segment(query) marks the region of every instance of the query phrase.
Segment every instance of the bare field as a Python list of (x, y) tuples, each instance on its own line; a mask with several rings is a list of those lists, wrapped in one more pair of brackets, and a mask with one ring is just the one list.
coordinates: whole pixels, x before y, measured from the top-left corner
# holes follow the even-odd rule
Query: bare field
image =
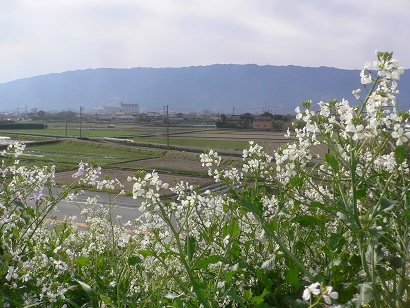
[[(192, 134), (192, 138), (198, 139), (213, 140), (219, 140), (220, 142), (236, 140), (237, 141), (253, 141), (258, 144), (264, 147), (266, 152), (271, 155), (276, 151), (282, 146), (288, 143), (294, 141), (284, 136), (286, 132), (270, 131), (258, 131), (248, 130), (240, 131), (234, 130), (230, 131), (224, 130), (216, 130), (214, 131), (208, 131), (196, 132)], [(327, 147), (322, 145), (317, 146), (313, 146), (311, 150), (313, 154), (317, 154), (322, 158), (327, 151)], [(186, 138), (190, 136), (189, 134), (180, 134), (174, 137), (172, 138)]]

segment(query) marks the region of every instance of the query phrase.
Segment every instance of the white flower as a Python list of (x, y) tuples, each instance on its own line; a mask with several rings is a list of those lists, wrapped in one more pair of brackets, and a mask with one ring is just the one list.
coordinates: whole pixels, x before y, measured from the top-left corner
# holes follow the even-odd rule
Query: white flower
[(396, 139), (397, 139), (396, 144), (397, 145), (401, 145), (406, 142), (409, 141), (410, 137), (410, 130), (409, 132), (405, 132), (403, 128), (403, 127), (400, 126), (400, 124), (396, 124), (394, 127), (395, 131), (392, 133), (392, 137)]
[(339, 295), (338, 296), (338, 292), (331, 291), (333, 290), (333, 288), (332, 286), (328, 286), (327, 285), (326, 290), (323, 295), (324, 301), (325, 299), (326, 304), (330, 305), (331, 303), (331, 298), (333, 299), (337, 299)]
[(319, 288), (320, 284), (321, 283), (317, 282), (310, 285), (311, 286), (306, 287), (303, 293), (302, 297), (305, 301), (309, 301), (311, 297), (311, 294), (317, 295), (321, 292)]
[(370, 66), (370, 63), (366, 63), (363, 69), (360, 74), (361, 79), (361, 83), (364, 85), (368, 84), (372, 82), (372, 79), (370, 75), (367, 75), (364, 73), (368, 71), (368, 67)]
[(361, 89), (355, 89), (357, 90), (353, 90), (352, 93), (355, 97), (356, 99), (360, 99), (360, 95), (359, 94), (361, 91)]
[(346, 131), (354, 133), (352, 137), (353, 140), (360, 140), (364, 138), (363, 129), (364, 131), (364, 126), (362, 125), (361, 124), (356, 126), (352, 124), (350, 124), (346, 126)]

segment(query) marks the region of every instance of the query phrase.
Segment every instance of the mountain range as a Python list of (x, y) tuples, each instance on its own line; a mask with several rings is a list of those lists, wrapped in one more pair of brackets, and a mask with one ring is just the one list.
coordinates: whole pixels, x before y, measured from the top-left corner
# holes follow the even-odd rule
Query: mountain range
[[(327, 67), (269, 66), (225, 64), (176, 68), (140, 68), (120, 69), (106, 68), (69, 71), (26, 78), (0, 84), (0, 106), (3, 111), (15, 112), (34, 109), (55, 112), (71, 110), (76, 111), (82, 106), (85, 112), (93, 112), (105, 106), (120, 106), (121, 102), (127, 104), (138, 104), (141, 111), (162, 111), (167, 104), (170, 112), (200, 112), (206, 110), (217, 113), (258, 113), (266, 111), (279, 114), (293, 113), (295, 108), (303, 101), (310, 100), (314, 103), (331, 99), (347, 99), (354, 104), (359, 102), (352, 96), (352, 90), (361, 88), (359, 70), (347, 70)], [(406, 72), (399, 81), (398, 108), (404, 110), (410, 109), (410, 76)]]

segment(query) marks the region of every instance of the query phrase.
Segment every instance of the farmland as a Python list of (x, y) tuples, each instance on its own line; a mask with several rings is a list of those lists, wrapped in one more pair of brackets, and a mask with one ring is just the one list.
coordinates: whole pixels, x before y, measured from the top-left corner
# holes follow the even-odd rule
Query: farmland
[[(74, 129), (72, 124), (67, 127), (68, 138), (65, 138), (66, 130), (65, 123), (51, 122), (45, 130), (28, 130), (2, 131), (0, 133), (22, 141), (39, 140), (60, 140), (55, 144), (29, 145), (26, 152), (21, 158), (27, 165), (56, 165), (56, 179), (58, 183), (62, 184), (72, 181), (71, 176), (81, 161), (102, 167), (104, 176), (117, 179), (124, 184), (126, 189), (130, 189), (127, 177), (140, 170), (150, 171), (155, 170), (167, 181), (171, 182), (176, 179), (204, 186), (211, 184), (212, 180), (208, 177), (206, 169), (202, 167), (199, 158), (199, 153), (211, 149), (222, 152), (223, 156), (222, 167), (238, 166), (242, 150), (248, 147), (250, 139), (264, 147), (267, 152), (271, 154), (289, 140), (284, 137), (284, 132), (240, 130), (224, 130), (202, 127), (190, 127), (182, 126), (169, 128), (169, 140), (166, 134), (166, 127), (157, 127), (145, 125), (118, 125), (109, 128), (104, 124), (82, 123), (82, 138), (79, 138), (79, 129)], [(167, 149), (168, 140), (171, 149)]]
[[(30, 145), (25, 154), (20, 158), (28, 165), (55, 165), (57, 173), (56, 179), (60, 184), (67, 183), (81, 161), (102, 167), (104, 176), (112, 178), (118, 178), (127, 188), (126, 180), (128, 176), (139, 170), (151, 171), (155, 170), (168, 180), (179, 179), (203, 186), (213, 182), (208, 178), (206, 169), (202, 167), (199, 158), (199, 153), (211, 149), (218, 151), (223, 154), (222, 167), (238, 166), (242, 150), (248, 147), (251, 140), (263, 146), (268, 154), (273, 154), (275, 150), (289, 141), (282, 132), (243, 130), (225, 130), (202, 127), (170, 127), (168, 137), (166, 127), (157, 127), (145, 125), (119, 125), (109, 128), (105, 125), (92, 123), (82, 123), (81, 139), (79, 133), (79, 129), (73, 129), (73, 123), (67, 130), (68, 138), (65, 138), (66, 130), (65, 123), (52, 123), (48, 123), (48, 128), (43, 130), (28, 130), (2, 131), (0, 133), (22, 141), (55, 139), (60, 141), (53, 144)], [(313, 150), (318, 154), (325, 155), (324, 147)], [(166, 148), (169, 141), (170, 149)]]

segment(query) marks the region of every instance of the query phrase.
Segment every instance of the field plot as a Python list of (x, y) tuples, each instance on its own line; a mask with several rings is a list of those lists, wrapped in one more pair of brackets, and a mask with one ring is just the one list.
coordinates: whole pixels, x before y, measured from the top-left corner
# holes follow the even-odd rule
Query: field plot
[[(201, 130), (197, 131), (185, 131), (170, 133), (169, 140), (170, 146), (179, 146), (206, 149), (233, 151), (241, 151), (249, 146), (249, 141), (254, 141), (258, 143), (268, 150), (271, 149), (276, 149), (285, 143), (290, 141), (284, 137), (283, 138), (284, 133), (261, 131), (253, 131), (210, 130)], [(166, 135), (151, 135), (147, 136), (139, 136), (131, 139), (134, 141), (139, 142), (166, 145), (168, 140)]]
[[(111, 179), (117, 178), (123, 184), (125, 189), (132, 190), (132, 183), (127, 181), (128, 176), (133, 176), (137, 170), (145, 170), (148, 172), (155, 170), (159, 171), (162, 180), (166, 182), (171, 183), (176, 180), (185, 182), (202, 187), (212, 184), (213, 180), (207, 177), (207, 173), (206, 168), (202, 167), (199, 158), (199, 154), (188, 153), (173, 151), (153, 150), (149, 149), (116, 145), (85, 141), (67, 140), (55, 144), (31, 146), (27, 148), (26, 154), (21, 159), (28, 165), (32, 164), (41, 165), (56, 165), (56, 182), (59, 184), (66, 184), (73, 181), (72, 176), (76, 169), (80, 161), (92, 163), (103, 168), (102, 178), (107, 176)], [(226, 162), (231, 162), (231, 160), (226, 160)]]
[[(196, 148), (207, 149), (233, 151), (241, 151), (249, 146), (249, 141), (253, 141), (262, 146), (268, 154), (272, 154), (282, 146), (290, 141), (288, 138), (284, 137), (285, 132), (269, 131), (241, 130), (219, 130), (194, 131), (171, 135), (169, 138), (169, 142), (171, 146), (184, 146)], [(167, 140), (166, 136), (140, 136), (132, 139), (135, 141), (141, 142), (165, 145), (167, 144)]]
[(159, 157), (163, 156), (166, 152), (158, 150), (143, 149), (132, 147), (121, 146), (94, 142), (70, 140), (65, 140), (55, 144), (30, 146), (27, 150), (27, 156), (24, 156), (24, 159), (32, 163), (43, 164), (56, 164), (57, 171), (70, 170), (74, 170), (80, 161), (91, 163), (105, 168), (111, 164), (127, 161), (143, 160), (148, 158)]
[(109, 128), (107, 124), (93, 123), (81, 123), (81, 127), (79, 123), (70, 123), (66, 125), (62, 122), (49, 122), (46, 129), (22, 129), (4, 130), (0, 130), (0, 133), (6, 134), (11, 132), (15, 133), (35, 135), (42, 135), (60, 137), (118, 137), (135, 136), (141, 134), (146, 134), (150, 132), (145, 130), (144, 126), (130, 125), (121, 125), (111, 128)]
[[(180, 175), (182, 174), (189, 175), (193, 175), (201, 177), (207, 177), (207, 168), (203, 167), (200, 161), (199, 154), (190, 153), (174, 151), (168, 151), (163, 157), (153, 158), (144, 160), (114, 163), (110, 166), (118, 169), (137, 170), (155, 170), (172, 174)], [(240, 162), (240, 158), (224, 158), (221, 165), (225, 167), (234, 166), (238, 166)]]
[[(145, 124), (136, 123), (128, 124), (116, 124), (102, 123), (82, 122), (84, 123), (74, 122), (69, 123), (61, 122), (47, 122), (47, 128), (43, 129), (24, 129), (0, 130), (0, 134), (14, 133), (36, 135), (76, 138), (81, 137), (108, 137), (131, 138), (143, 135), (150, 135), (159, 136), (167, 134), (167, 127), (163, 125)], [(170, 126), (168, 129), (169, 134), (177, 134), (181, 132), (189, 132), (190, 130), (204, 130), (206, 127), (191, 128), (187, 126)]]
[[(125, 185), (126, 189), (132, 189), (132, 184), (126, 181), (128, 176), (134, 175), (136, 171), (143, 170), (150, 172), (154, 170), (160, 174), (164, 181), (171, 182), (176, 178), (202, 187), (210, 184), (214, 181), (208, 178), (206, 169), (200, 163), (199, 152), (209, 149), (239, 153), (249, 146), (249, 141), (253, 141), (263, 146), (269, 155), (291, 140), (284, 137), (284, 132), (259, 131), (245, 130), (241, 131), (233, 130), (213, 130), (186, 131), (186, 127), (175, 127), (170, 132), (169, 140), (171, 146), (182, 146), (187, 151), (156, 149), (155, 145), (167, 146), (167, 138), (156, 128), (156, 135), (147, 135), (143, 137), (133, 138), (133, 140), (147, 144), (148, 146), (140, 147), (133, 145), (86, 140), (66, 139), (54, 144), (29, 146), (25, 154), (21, 159), (28, 165), (56, 165), (57, 177), (57, 182), (63, 184), (72, 181), (71, 177), (81, 161), (90, 163), (103, 168), (104, 174), (112, 178), (116, 178)], [(223, 155), (222, 167), (236, 167), (240, 165), (241, 158)], [(328, 151), (326, 147), (320, 146), (312, 149), (313, 153), (322, 156)], [(121, 133), (130, 132), (130, 128), (115, 127), (112, 132)], [(149, 143), (155, 147), (149, 149)], [(196, 153), (188, 152), (195, 149)], [(110, 135), (103, 135), (103, 137), (110, 137)]]

